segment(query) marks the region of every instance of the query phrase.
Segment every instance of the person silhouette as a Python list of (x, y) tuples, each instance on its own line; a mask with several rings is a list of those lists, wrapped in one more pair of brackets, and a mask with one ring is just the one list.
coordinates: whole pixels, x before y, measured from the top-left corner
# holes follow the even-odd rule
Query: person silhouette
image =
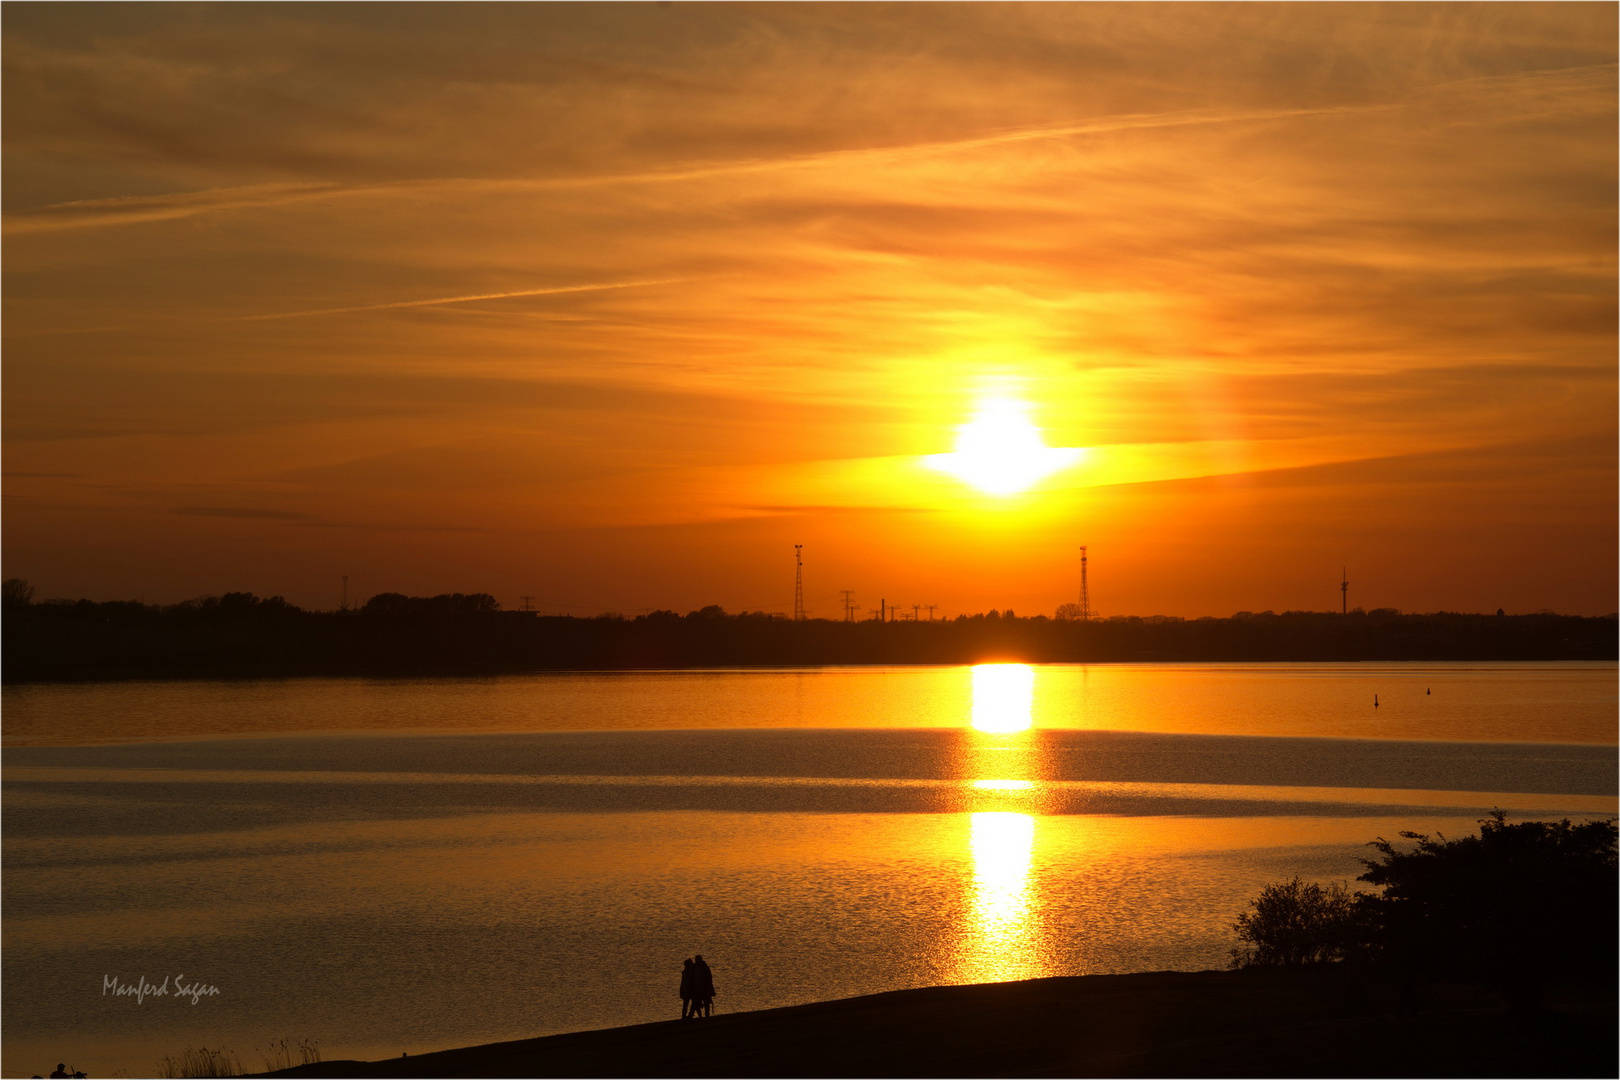
[(50, 1075), (53, 1080), (62, 1080), (68, 1076), (64, 1063), (59, 1063), (54, 1071)]
[(706, 1017), (712, 1016), (712, 1002), (716, 992), (711, 969), (701, 955), (696, 954), (693, 966), (694, 975), (693, 982), (694, 1014)]
[(692, 1019), (695, 1014), (694, 993), (695, 967), (694, 962), (690, 957), (684, 960), (680, 984), (680, 996), (682, 1004), (681, 1015), (682, 1020)]

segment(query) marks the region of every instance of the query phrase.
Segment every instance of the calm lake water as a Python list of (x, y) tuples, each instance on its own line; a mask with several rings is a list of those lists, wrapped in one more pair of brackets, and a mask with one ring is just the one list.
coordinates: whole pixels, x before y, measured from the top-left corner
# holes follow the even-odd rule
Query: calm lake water
[[(1232, 920), (1265, 883), (1294, 876), (1353, 881), (1368, 840), (1408, 829), (1463, 834), (1492, 806), (1519, 816), (1612, 816), (1617, 809), (1615, 664), (1147, 665), (623, 673), (392, 681), (337, 679), (13, 687), (4, 694), (4, 1074), (45, 1073), (62, 1059), (95, 1075), (150, 1075), (155, 1062), (190, 1045), (228, 1046), (253, 1070), (270, 1039), (318, 1039), (327, 1057), (375, 1057), (677, 1016), (680, 959), (701, 951), (715, 968), (720, 1010), (752, 1009), (928, 984), (1224, 965)], [(105, 993), (107, 981), (169, 983), (171, 994), (137, 1000)], [(176, 979), (219, 990), (192, 1003), (173, 994)]]

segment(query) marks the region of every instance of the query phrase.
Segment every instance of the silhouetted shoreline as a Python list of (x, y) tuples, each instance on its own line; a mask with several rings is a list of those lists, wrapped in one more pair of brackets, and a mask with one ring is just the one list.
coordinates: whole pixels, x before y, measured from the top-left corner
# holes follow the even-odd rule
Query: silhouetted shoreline
[(614, 670), (731, 667), (964, 664), (996, 660), (1035, 662), (1247, 661), (1401, 661), (1614, 660), (1620, 644), (1615, 616), (1405, 614), (1393, 611), (1243, 613), (1227, 618), (1118, 617), (1088, 620), (1060, 620), (998, 612), (933, 621), (797, 621), (762, 613), (727, 614), (714, 607), (691, 613), (581, 618), (502, 610), (485, 594), (419, 598), (385, 595), (357, 611), (315, 612), (241, 593), (166, 608), (127, 602), (7, 603), (3, 621), (4, 679), (7, 683), (163, 678), (513, 674), (551, 670)]
[(431, 1077), (924, 1076), (1612, 1076), (1617, 1044), (1614, 987), (1565, 990), (1536, 1015), (1512, 1014), (1493, 994), (1457, 984), (1425, 986), (1405, 1016), (1396, 1012), (1396, 991), (1340, 964), (1307, 968), (1064, 977), (985, 985), (932, 987), (732, 1015), (693, 1024), (679, 1020), (493, 1044), (375, 1061), (326, 1061), (265, 1075), (293, 1077)]

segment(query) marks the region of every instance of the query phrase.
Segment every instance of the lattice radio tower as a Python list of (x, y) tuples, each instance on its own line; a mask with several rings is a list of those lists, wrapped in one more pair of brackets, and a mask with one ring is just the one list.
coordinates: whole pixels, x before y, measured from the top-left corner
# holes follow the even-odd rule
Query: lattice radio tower
[(1087, 574), (1088, 549), (1086, 545), (1081, 545), (1079, 549), (1081, 554), (1081, 577), (1079, 601), (1079, 619), (1088, 620), (1094, 616), (1089, 603), (1089, 596)]
[(804, 621), (807, 617), (805, 612), (802, 575), (802, 544), (795, 544), (796, 573), (794, 607), (794, 621)]

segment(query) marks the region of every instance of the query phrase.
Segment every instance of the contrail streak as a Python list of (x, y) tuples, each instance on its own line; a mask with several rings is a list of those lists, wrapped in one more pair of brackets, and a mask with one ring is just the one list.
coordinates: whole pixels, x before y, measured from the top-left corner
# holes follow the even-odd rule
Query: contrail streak
[(485, 300), (620, 289), (672, 283), (687, 280), (682, 278), (673, 278), (611, 283), (599, 283), (437, 298), (259, 315), (241, 316), (237, 321), (262, 321), (347, 313), (446, 305)]
[(940, 141), (812, 152), (778, 158), (727, 160), (626, 173), (519, 180), (393, 181), (346, 188), (333, 183), (267, 184), (156, 196), (127, 196), (59, 204), (36, 211), (3, 215), (0, 228), (7, 235), (134, 224), (299, 202), (470, 186), (490, 190), (565, 190), (639, 183), (669, 182), (808, 167), (848, 160), (946, 153), (1047, 139), (1059, 139), (1123, 131), (1197, 126), (1390, 111), (1426, 103), (1437, 94), (1520, 84), (1572, 84), (1611, 74), (1617, 65), (1605, 63), (1445, 81), (1421, 88), (1400, 102), (1279, 109), (1197, 110), (1103, 116), (1072, 123), (1003, 131)]
[(989, 148), (999, 145), (1142, 129), (1171, 128), (1389, 110), (1401, 105), (1378, 105), (1224, 111), (1193, 110), (1166, 113), (1115, 115), (1062, 125), (1010, 130), (946, 140), (818, 151), (776, 158), (723, 160), (625, 173), (593, 174), (535, 179), (426, 181), (412, 180), (367, 184), (348, 188), (328, 183), (255, 185), (158, 196), (127, 196), (59, 204), (32, 212), (5, 215), (0, 224), (5, 236), (165, 221), (199, 215), (279, 206), (310, 201), (469, 188), (474, 190), (534, 192), (599, 188), (625, 184), (663, 183), (809, 168), (851, 161), (913, 157)]
[(57, 204), (32, 213), (6, 215), (1, 227), (6, 236), (76, 229), (159, 222), (208, 213), (274, 207), (308, 200), (349, 196), (376, 189), (358, 187), (346, 188), (330, 183), (312, 184), (268, 184), (177, 193), (157, 196), (124, 196)]

